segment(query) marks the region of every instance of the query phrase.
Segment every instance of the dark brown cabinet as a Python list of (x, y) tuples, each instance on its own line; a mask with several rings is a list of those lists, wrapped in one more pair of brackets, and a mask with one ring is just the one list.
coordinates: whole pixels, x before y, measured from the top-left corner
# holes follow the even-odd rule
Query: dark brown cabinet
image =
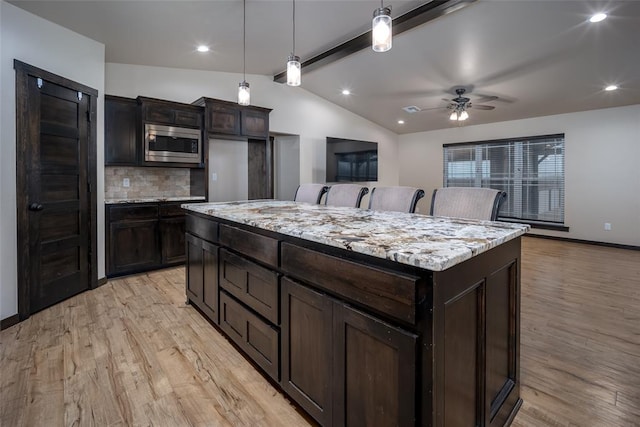
[(107, 255), (106, 266), (107, 276), (110, 277), (177, 265), (185, 262), (185, 212), (179, 207), (183, 202), (172, 202), (106, 205), (106, 214), (107, 234), (106, 239)]
[(187, 233), (185, 238), (187, 259), (186, 268), (186, 287), (187, 299), (199, 307), (214, 323), (219, 323), (218, 308), (219, 304), (218, 279), (218, 254), (219, 248), (212, 243), (195, 236), (193, 234)]
[(146, 205), (136, 207), (126, 206), (108, 206), (106, 215), (108, 227), (107, 240), (108, 255), (107, 260), (107, 275), (114, 276), (130, 272), (147, 270), (156, 267), (160, 264), (160, 242), (158, 228), (158, 206)]
[(352, 308), (346, 304), (285, 278), (282, 281), (282, 387), (289, 395), (323, 425), (345, 426), (350, 425), (382, 426), (415, 424), (415, 401), (405, 396), (413, 396), (415, 391), (415, 364), (417, 336)]
[(146, 123), (150, 123), (179, 126), (181, 127), (202, 128), (202, 108), (197, 106), (152, 98), (142, 97), (137, 97), (141, 107), (142, 122)]
[(272, 109), (254, 106), (241, 106), (236, 103), (215, 99), (203, 97), (195, 101), (193, 104), (204, 108), (205, 122), (205, 133), (213, 135), (228, 135), (267, 139), (269, 134), (269, 114)]
[(283, 278), (281, 291), (282, 299), (282, 344), (281, 348), (282, 378), (281, 384), (284, 390), (315, 419), (322, 425), (330, 425), (332, 417), (332, 399), (333, 387), (331, 378), (332, 364), (332, 337), (333, 301), (324, 295), (294, 282), (287, 278)]
[(241, 134), (249, 137), (262, 138), (268, 138), (269, 130), (269, 110), (258, 107), (244, 107), (241, 112)]
[(322, 426), (476, 426), (495, 427), (509, 425), (522, 402), (519, 395), (519, 277), (520, 239), (512, 240), (444, 271), (431, 271), (371, 257), (259, 228), (192, 212), (187, 213), (187, 297), (212, 321), (218, 322), (221, 330), (244, 355), (280, 384), (285, 393)]
[(109, 95), (105, 95), (105, 139), (104, 143), (105, 149), (105, 165), (136, 166), (139, 161), (140, 135), (138, 108), (137, 100)]

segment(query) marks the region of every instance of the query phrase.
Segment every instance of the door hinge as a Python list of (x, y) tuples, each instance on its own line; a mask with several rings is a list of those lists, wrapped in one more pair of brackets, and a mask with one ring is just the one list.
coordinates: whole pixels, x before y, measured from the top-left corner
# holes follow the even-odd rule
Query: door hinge
[(89, 194), (90, 192), (91, 194), (92, 190), (91, 182), (87, 182), (87, 190)]
[(91, 116), (92, 116), (91, 111), (87, 111), (86, 113), (87, 117), (87, 121), (90, 123), (92, 121)]
[(42, 88), (43, 84), (43, 80), (41, 78), (37, 78), (37, 85), (39, 89)]
[(83, 97), (83, 93), (80, 91), (78, 91), (77, 94), (78, 100), (81, 101)]

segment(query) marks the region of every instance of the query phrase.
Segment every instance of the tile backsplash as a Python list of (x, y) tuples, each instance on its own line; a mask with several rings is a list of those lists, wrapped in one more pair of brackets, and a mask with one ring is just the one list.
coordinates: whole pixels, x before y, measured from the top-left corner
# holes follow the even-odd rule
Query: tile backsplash
[[(175, 197), (186, 197), (190, 196), (190, 168), (135, 167), (109, 166), (105, 168), (105, 199), (133, 199)], [(129, 187), (124, 186), (125, 179), (129, 179)]]

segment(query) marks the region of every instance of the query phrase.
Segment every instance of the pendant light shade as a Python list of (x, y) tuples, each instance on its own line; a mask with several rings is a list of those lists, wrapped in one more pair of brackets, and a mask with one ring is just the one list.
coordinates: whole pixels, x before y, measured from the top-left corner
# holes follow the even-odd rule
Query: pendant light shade
[(238, 104), (243, 106), (250, 105), (250, 88), (249, 84), (246, 80), (246, 0), (243, 0), (243, 81), (239, 84), (238, 91)]
[(287, 69), (287, 85), (292, 86), (300, 86), (301, 82), (301, 70), (300, 57), (293, 55), (288, 56)]
[(301, 67), (300, 58), (295, 55), (295, 0), (292, 0), (292, 27), (293, 31), (292, 38), (292, 52), (289, 56), (287, 62), (287, 85), (292, 86), (300, 86), (301, 82)]
[(449, 118), (451, 121), (455, 121), (458, 120), (458, 115), (457, 111), (453, 111), (450, 116)]
[(244, 81), (239, 84), (238, 93), (238, 104), (246, 106), (246, 105), (250, 105), (250, 86), (248, 82)]
[(375, 52), (385, 52), (391, 49), (392, 45), (392, 30), (391, 7), (383, 7), (381, 1), (381, 7), (374, 11), (372, 25), (372, 47)]

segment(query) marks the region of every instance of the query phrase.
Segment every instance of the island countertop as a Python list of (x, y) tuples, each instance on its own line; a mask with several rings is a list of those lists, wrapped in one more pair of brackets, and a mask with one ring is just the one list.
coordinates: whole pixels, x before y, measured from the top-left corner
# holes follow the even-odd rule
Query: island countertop
[(287, 201), (260, 200), (222, 203), (203, 203), (182, 205), (186, 210), (315, 242), (434, 271), (442, 271), (524, 234), (529, 229), (528, 225), (501, 222), (482, 221), (404, 213), (319, 205)]

